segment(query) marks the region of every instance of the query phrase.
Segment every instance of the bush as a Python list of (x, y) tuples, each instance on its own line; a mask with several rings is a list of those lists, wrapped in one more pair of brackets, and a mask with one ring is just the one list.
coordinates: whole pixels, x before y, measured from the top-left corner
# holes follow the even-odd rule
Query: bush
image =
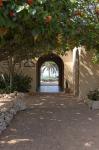
[(1, 75), (0, 76), (0, 89), (4, 89), (8, 86), (10, 81), (9, 82), (9, 78), (7, 74), (3, 74)]
[(32, 79), (26, 75), (20, 74), (14, 74), (13, 81), (12, 90), (10, 90), (10, 86), (9, 87), (10, 83), (10, 78), (8, 74), (3, 74), (5, 75), (1, 75), (0, 78), (0, 93), (10, 93), (10, 91), (12, 92), (16, 91), (21, 92), (28, 92), (31, 87), (31, 81)]
[(32, 79), (26, 75), (20, 74), (15, 74), (14, 78), (13, 85), (14, 86), (16, 91), (23, 92), (28, 92), (31, 87), (31, 81)]
[(88, 96), (88, 98), (94, 101), (95, 101), (99, 100), (99, 89), (95, 89), (97, 90), (89, 91), (89, 92), (87, 96)]

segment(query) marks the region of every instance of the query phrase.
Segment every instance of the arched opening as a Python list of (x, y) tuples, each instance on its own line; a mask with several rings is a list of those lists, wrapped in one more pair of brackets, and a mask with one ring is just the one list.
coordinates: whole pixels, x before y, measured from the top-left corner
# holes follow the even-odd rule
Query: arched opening
[[(64, 66), (63, 62), (61, 58), (55, 54), (50, 54), (48, 55), (44, 55), (39, 58), (37, 64), (37, 91), (42, 92), (59, 92), (64, 90)], [(44, 72), (45, 69), (45, 74)]]
[(57, 64), (53, 61), (47, 61), (43, 63), (40, 70), (40, 91), (42, 92), (46, 91), (44, 92), (53, 92), (51, 91), (56, 92), (60, 91), (59, 84), (59, 69)]

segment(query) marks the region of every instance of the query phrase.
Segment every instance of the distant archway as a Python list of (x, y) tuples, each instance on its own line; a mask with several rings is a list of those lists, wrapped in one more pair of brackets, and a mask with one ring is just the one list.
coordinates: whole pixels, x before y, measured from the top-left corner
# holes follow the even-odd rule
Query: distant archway
[(40, 85), (45, 86), (59, 86), (59, 68), (57, 64), (53, 61), (47, 61), (43, 63), (40, 70)]
[(41, 81), (40, 83), (41, 79), (40, 80), (41, 76), (41, 68), (44, 63), (50, 61), (52, 61), (56, 63), (58, 67), (59, 71), (59, 83), (58, 81), (59, 85), (58, 85), (62, 92), (64, 89), (64, 64), (62, 60), (58, 55), (54, 54), (47, 54), (49, 55), (44, 55), (39, 58), (37, 64), (37, 90), (38, 92), (41, 85)]

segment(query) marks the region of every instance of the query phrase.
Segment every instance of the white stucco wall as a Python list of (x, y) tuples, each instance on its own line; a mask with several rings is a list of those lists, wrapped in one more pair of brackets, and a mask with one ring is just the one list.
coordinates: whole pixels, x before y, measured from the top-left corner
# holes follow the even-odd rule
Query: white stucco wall
[(67, 52), (65, 56), (61, 56), (62, 59), (64, 63), (64, 88), (65, 86), (65, 82), (67, 78), (69, 85), (69, 87), (72, 91), (73, 89), (73, 55), (72, 51), (68, 51), (70, 52)]
[(80, 86), (79, 85), (80, 94), (81, 96), (85, 96), (88, 92), (89, 90), (93, 90), (97, 88), (99, 88), (99, 64), (93, 64), (92, 59), (92, 54), (90, 52), (86, 52), (84, 49), (81, 51), (80, 58), (80, 65), (79, 67), (80, 71), (79, 69), (80, 73), (80, 84), (79, 82)]
[(36, 91), (36, 67), (24, 67), (23, 69), (23, 73), (31, 77), (32, 79), (31, 86), (31, 90), (29, 91), (34, 92)]

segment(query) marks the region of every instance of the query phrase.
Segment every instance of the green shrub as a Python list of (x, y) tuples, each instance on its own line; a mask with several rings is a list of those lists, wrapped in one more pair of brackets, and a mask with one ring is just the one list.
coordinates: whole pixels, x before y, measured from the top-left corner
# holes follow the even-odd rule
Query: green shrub
[(50, 82), (48, 81), (54, 82), (52, 81), (57, 81), (59, 79), (56, 77), (43, 77), (41, 80), (45, 82)]
[(8, 76), (5, 72), (5, 74), (1, 74), (0, 77), (0, 93), (2, 93), (4, 91), (8, 91), (10, 81)]
[(13, 80), (12, 89), (10, 89), (10, 79), (9, 75), (5, 73), (6, 74), (1, 75), (0, 78), (0, 93), (8, 93), (16, 91), (21, 92), (28, 92), (31, 87), (31, 81), (32, 79), (26, 75), (21, 74), (23, 73), (19, 74), (14, 74)]
[(28, 92), (31, 87), (31, 81), (32, 79), (26, 75), (20, 74), (15, 74), (14, 76), (13, 87), (14, 87), (16, 91), (23, 92)]
[(89, 91), (89, 92), (87, 96), (88, 96), (88, 98), (94, 101), (95, 101), (99, 100), (99, 89), (95, 89), (97, 90)]

